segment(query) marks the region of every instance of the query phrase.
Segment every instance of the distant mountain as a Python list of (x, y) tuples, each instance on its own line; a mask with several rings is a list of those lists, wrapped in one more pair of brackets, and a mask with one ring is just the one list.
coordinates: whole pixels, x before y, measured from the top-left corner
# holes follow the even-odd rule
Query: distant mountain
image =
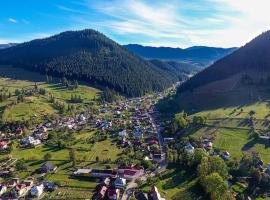
[(7, 64), (33, 71), (44, 73), (55, 76), (62, 77), (84, 81), (94, 84), (108, 87), (129, 96), (139, 96), (152, 91), (161, 91), (178, 80), (178, 76), (175, 74), (156, 66), (150, 62), (146, 61), (127, 50), (101, 33), (88, 29), (81, 31), (69, 31), (44, 39), (39, 39), (24, 43), (8, 48), (0, 50), (0, 64)]
[(9, 43), (7, 44), (0, 44), (0, 49), (3, 49), (11, 47), (17, 45), (17, 43)]
[(270, 61), (269, 57), (270, 53), (270, 30), (260, 35), (244, 46), (240, 48), (233, 53), (216, 62), (212, 65), (194, 76), (189, 80), (179, 87), (176, 99), (177, 99), (178, 104), (193, 109), (199, 109), (207, 107), (217, 107), (247, 104), (270, 99)]
[(201, 46), (196, 46), (185, 49), (178, 48), (162, 47), (155, 47), (145, 46), (134, 44), (127, 44), (129, 45), (124, 45), (124, 47), (142, 57), (148, 59), (153, 59), (170, 60), (179, 62), (184, 62), (192, 64), (194, 64), (201, 67), (205, 67), (211, 64), (217, 60), (229, 54), (230, 54), (238, 48), (220, 48)]

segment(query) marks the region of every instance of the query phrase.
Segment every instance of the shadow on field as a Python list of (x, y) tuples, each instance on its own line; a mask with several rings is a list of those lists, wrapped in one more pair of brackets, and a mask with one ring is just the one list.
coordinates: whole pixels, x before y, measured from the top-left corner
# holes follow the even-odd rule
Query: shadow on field
[(60, 151), (63, 149), (55, 146), (51, 146), (53, 147), (45, 147), (47, 148), (41, 151), (45, 152), (49, 152), (47, 151), (51, 152), (55, 152)]
[(262, 139), (260, 138), (258, 139), (254, 139), (245, 144), (243, 148), (242, 146), (242, 151), (247, 151), (251, 149), (253, 147), (254, 147), (255, 144), (262, 144), (266, 147), (264, 148), (269, 148), (270, 146), (270, 141), (266, 139)]

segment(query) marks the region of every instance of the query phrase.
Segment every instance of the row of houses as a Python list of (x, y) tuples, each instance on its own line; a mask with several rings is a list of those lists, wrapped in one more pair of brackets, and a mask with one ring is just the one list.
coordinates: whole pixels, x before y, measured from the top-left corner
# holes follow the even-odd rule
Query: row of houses
[(0, 197), (5, 198), (3, 199), (10, 198), (19, 198), (23, 197), (27, 195), (34, 197), (40, 197), (43, 193), (45, 191), (52, 191), (57, 189), (58, 187), (57, 185), (51, 182), (47, 182), (39, 183), (35, 184), (35, 182), (33, 178), (29, 178), (21, 182), (19, 178), (12, 178), (12, 179), (5, 183), (0, 185)]

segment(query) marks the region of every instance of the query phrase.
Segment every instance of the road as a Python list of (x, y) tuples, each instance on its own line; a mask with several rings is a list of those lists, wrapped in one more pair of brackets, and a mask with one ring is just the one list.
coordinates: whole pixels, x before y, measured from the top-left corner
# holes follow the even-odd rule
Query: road
[[(158, 140), (159, 142), (161, 155), (165, 154), (164, 149), (164, 140), (161, 133), (161, 130), (154, 117), (148, 112), (148, 116), (154, 130), (157, 135)], [(134, 190), (137, 186), (136, 180), (145, 176), (145, 179), (147, 175), (145, 174), (143, 174), (139, 176), (130, 181), (127, 185), (126, 189), (123, 194), (122, 196), (122, 200), (128, 200), (132, 194)], [(167, 168), (167, 162), (166, 157), (165, 155), (159, 163), (159, 167), (151, 174), (155, 175), (159, 173)]]

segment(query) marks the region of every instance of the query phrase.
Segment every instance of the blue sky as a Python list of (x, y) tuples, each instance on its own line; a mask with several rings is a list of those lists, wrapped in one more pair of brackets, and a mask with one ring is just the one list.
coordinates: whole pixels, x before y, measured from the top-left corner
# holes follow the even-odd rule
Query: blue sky
[(0, 4), (0, 43), (17, 42), (27, 41), (33, 39), (46, 37), (67, 30), (76, 30), (90, 28), (100, 31), (121, 44), (135, 43), (154, 46), (188, 47), (195, 45), (219, 46), (223, 47), (240, 46), (244, 44), (257, 35), (266, 30), (270, 29), (270, 15), (268, 9), (270, 6), (270, 0), (3, 0)]

